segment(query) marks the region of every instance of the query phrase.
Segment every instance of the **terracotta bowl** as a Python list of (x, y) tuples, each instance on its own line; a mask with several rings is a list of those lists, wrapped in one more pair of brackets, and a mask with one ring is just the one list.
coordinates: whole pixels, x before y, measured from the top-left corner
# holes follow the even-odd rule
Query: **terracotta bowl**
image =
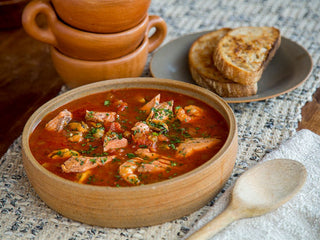
[[(77, 88), (63, 94), (53, 99), (42, 106), (31, 116), (24, 128), (22, 138), (23, 164), (27, 175), (36, 192), (47, 205), (63, 215), (74, 220), (93, 225), (108, 227), (124, 227), (128, 228), (146, 226), (164, 223), (192, 213), (206, 204), (219, 192), (231, 175), (235, 162), (238, 147), (236, 122), (233, 112), (226, 102), (212, 92), (194, 85), (167, 79), (147, 78), (128, 78), (99, 82)], [(76, 99), (95, 93), (121, 88), (146, 88), (167, 90), (191, 96), (205, 102), (220, 112), (229, 125), (229, 133), (226, 141), (221, 150), (207, 162), (199, 167), (181, 176), (157, 183), (132, 187), (113, 188), (80, 184), (61, 178), (42, 167), (32, 155), (29, 145), (29, 136), (38, 124), (48, 113), (65, 104)]]
[(72, 26), (89, 32), (106, 33), (111, 33), (123, 31), (134, 27), (146, 17), (151, 0), (95, 0), (51, 0), (54, 7), (61, 19)]
[[(69, 26), (59, 19), (53, 8), (48, 1), (40, 0), (34, 0), (29, 3), (23, 11), (22, 20), (23, 26), (25, 30), (29, 35), (38, 40), (49, 44), (55, 47), (64, 54), (70, 57), (85, 60), (93, 60), (95, 61), (115, 59), (128, 54), (135, 50), (141, 43), (146, 33), (149, 33), (150, 29), (155, 28), (155, 32), (161, 32), (166, 34), (167, 29), (165, 21), (158, 16), (150, 16), (146, 15), (138, 24), (125, 31), (107, 34), (102, 34), (83, 31), (77, 29)], [(45, 15), (48, 27), (46, 28), (41, 27), (36, 20), (39, 14)]]
[(91, 61), (81, 60), (69, 57), (63, 54), (55, 48), (51, 47), (51, 55), (55, 69), (68, 87), (72, 88), (98, 81), (117, 78), (138, 77), (143, 73), (147, 60), (148, 54), (155, 50), (162, 42), (166, 35), (162, 32), (159, 32), (150, 38), (146, 35), (141, 45), (136, 50), (129, 54), (119, 58), (105, 61)]

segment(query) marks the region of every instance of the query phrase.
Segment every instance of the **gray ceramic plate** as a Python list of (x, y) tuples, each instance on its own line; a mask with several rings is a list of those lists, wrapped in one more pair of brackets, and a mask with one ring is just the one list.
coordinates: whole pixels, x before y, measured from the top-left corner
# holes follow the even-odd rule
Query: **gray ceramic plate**
[[(292, 41), (286, 38), (282, 37), (280, 46), (276, 54), (264, 72), (258, 84), (258, 91), (256, 95), (248, 97), (232, 98), (224, 98), (228, 103), (233, 103), (257, 101), (275, 97), (287, 92), (291, 91), (303, 83), (307, 79), (311, 72), (312, 68), (312, 60), (309, 54), (303, 47)], [(192, 79), (188, 66), (188, 51), (194, 41), (199, 37), (208, 32), (206, 31), (183, 36), (166, 44), (153, 54), (150, 64), (150, 70), (153, 77), (172, 79), (190, 83), (196, 84)]]

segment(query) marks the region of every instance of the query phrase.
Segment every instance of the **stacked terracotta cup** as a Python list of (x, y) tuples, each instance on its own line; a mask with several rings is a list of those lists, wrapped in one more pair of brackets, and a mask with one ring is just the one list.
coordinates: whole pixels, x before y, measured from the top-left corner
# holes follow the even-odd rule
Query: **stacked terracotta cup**
[[(97, 81), (109, 79), (131, 77), (137, 77), (141, 75), (144, 69), (147, 59), (148, 54), (156, 49), (163, 41), (167, 32), (166, 22), (160, 16), (148, 16), (148, 10), (151, 0), (50, 0), (33, 0), (26, 7), (23, 12), (22, 19), (23, 26), (26, 32), (34, 38), (51, 45), (51, 55), (55, 68), (66, 84), (71, 88)], [(39, 25), (37, 18), (41, 13), (46, 17), (47, 27), (44, 28)], [(154, 29), (151, 35), (151, 29)]]

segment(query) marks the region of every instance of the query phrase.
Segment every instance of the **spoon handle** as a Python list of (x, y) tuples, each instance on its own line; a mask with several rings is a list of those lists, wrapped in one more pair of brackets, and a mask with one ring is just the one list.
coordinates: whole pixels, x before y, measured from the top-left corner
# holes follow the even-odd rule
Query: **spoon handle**
[(230, 206), (219, 215), (215, 218), (209, 222), (203, 227), (191, 235), (188, 239), (189, 240), (202, 240), (209, 239), (228, 225), (234, 221), (239, 217), (235, 216), (234, 212)]

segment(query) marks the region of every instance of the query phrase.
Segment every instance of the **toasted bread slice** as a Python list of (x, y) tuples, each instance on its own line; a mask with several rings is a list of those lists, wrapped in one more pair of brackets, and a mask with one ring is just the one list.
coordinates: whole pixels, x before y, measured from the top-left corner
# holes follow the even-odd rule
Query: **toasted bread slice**
[(276, 52), (280, 45), (281, 39), (279, 30), (273, 27), (239, 27), (230, 31), (222, 38), (220, 40), (213, 54), (213, 60), (216, 67), (225, 77), (242, 84), (249, 85), (258, 82), (265, 68)]
[(222, 37), (232, 29), (227, 28), (223, 28), (206, 34), (197, 39), (192, 45), (189, 51), (189, 68), (192, 76), (195, 82), (201, 86), (215, 92), (222, 97), (243, 97), (252, 95), (256, 94), (257, 90), (257, 84), (255, 83), (251, 85), (243, 85), (232, 81), (224, 77), (218, 70), (214, 65), (212, 57), (213, 51)]

